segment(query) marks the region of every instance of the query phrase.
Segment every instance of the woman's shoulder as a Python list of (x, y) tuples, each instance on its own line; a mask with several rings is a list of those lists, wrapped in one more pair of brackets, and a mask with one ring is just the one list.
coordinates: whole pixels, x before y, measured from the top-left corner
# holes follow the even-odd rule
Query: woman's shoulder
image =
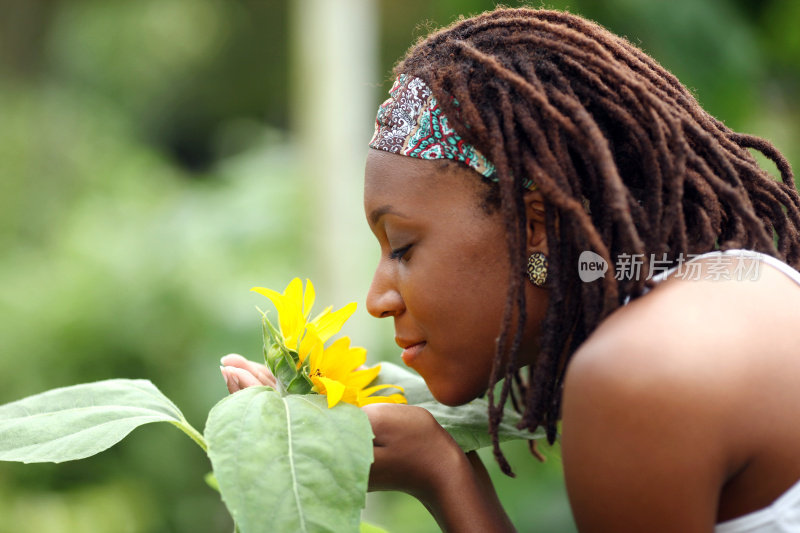
[[(631, 355), (638, 360), (644, 352), (656, 350), (674, 352), (675, 357), (692, 353), (687, 359), (702, 364), (715, 356), (728, 357), (727, 349), (741, 352), (747, 347), (764, 349), (772, 343), (779, 349), (785, 346), (785, 338), (796, 338), (795, 333), (800, 325), (800, 283), (772, 265), (760, 261), (746, 277), (736, 277), (736, 266), (731, 263), (721, 266), (717, 258), (711, 257), (698, 262), (697, 269), (674, 274), (646, 294), (611, 314), (586, 341), (581, 351), (585, 353), (599, 352), (618, 355), (623, 359)], [(698, 352), (704, 353), (705, 357), (697, 358)], [(625, 365), (635, 361), (624, 360)]]
[(758, 394), (779, 384), (776, 375), (800, 375), (800, 284), (773, 267), (762, 265), (754, 278), (736, 279), (731, 277), (713, 278), (702, 275), (715, 268), (713, 262), (705, 261), (698, 277), (673, 276), (662, 282), (647, 294), (616, 310), (597, 328), (576, 353), (570, 362), (566, 387), (579, 381), (583, 386), (588, 382), (617, 391), (654, 396), (656, 401), (682, 401), (674, 394), (679, 391), (696, 403), (693, 412), (700, 416), (706, 403), (722, 399), (733, 410), (741, 408), (736, 402), (750, 402), (747, 393)]
[[(721, 487), (766, 450), (765, 443), (771, 439), (800, 443), (800, 436), (784, 418), (800, 416), (800, 390), (795, 384), (800, 373), (800, 351), (796, 348), (800, 330), (800, 285), (773, 268), (765, 268), (751, 281), (669, 278), (644, 296), (613, 312), (575, 354), (568, 368), (563, 401), (563, 448), (568, 490), (574, 503), (577, 499), (576, 521), (582, 514), (589, 523), (614, 508), (622, 516), (633, 516), (642, 530), (652, 531), (653, 520), (661, 520), (665, 531), (709, 530), (725, 502), (719, 501)], [(734, 516), (758, 500), (737, 501), (729, 512)], [(677, 508), (686, 512), (684, 519), (672, 516)], [(785, 408), (788, 401), (798, 406), (794, 414)], [(619, 531), (637, 530), (621, 524)], [(642, 505), (643, 500), (659, 500)]]

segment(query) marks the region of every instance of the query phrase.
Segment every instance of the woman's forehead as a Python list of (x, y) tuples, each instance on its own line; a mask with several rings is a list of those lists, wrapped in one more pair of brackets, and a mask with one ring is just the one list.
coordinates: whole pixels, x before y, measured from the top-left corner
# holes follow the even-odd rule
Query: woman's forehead
[(485, 217), (487, 213), (483, 208), (486, 186), (476, 172), (460, 164), (443, 165), (441, 161), (421, 160), (371, 149), (367, 159), (364, 189), (364, 210), (369, 224), (374, 227), (383, 215), (390, 214), (411, 220), (449, 220), (454, 216), (462, 222)]
[(481, 178), (469, 168), (454, 164), (447, 164), (440, 160), (422, 160), (372, 149), (368, 152), (365, 174), (365, 195), (382, 196), (390, 196), (399, 194), (420, 195), (432, 195), (440, 193), (453, 194), (455, 190), (465, 190), (471, 192), (479, 190)]
[(365, 176), (365, 188), (400, 188), (404, 189), (413, 188), (425, 189), (435, 187), (439, 177), (438, 165), (430, 161), (415, 159), (400, 155), (373, 149), (370, 149), (367, 158)]

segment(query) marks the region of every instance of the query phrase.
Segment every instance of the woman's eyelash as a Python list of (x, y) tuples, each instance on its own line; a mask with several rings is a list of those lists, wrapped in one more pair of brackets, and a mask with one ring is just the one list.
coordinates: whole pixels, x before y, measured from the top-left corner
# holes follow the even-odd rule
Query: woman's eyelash
[(391, 250), (389, 254), (389, 258), (394, 260), (401, 259), (408, 252), (412, 245), (410, 244), (403, 247)]

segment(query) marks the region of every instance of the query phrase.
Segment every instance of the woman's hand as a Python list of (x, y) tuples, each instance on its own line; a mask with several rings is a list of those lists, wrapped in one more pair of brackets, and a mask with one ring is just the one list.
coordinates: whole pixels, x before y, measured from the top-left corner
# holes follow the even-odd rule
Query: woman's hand
[(221, 359), (221, 372), (226, 382), (227, 387), (230, 393), (233, 393), (248, 387), (264, 385), (274, 387), (276, 383), (275, 378), (265, 365), (253, 362), (237, 354), (228, 354)]
[(374, 462), (371, 468), (369, 490), (399, 490), (413, 495), (423, 503), (444, 531), (473, 532), (502, 532), (514, 530), (497, 497), (485, 468), (476, 453), (465, 454), (428, 411), (420, 407), (395, 404), (374, 404), (363, 407), (369, 418), (374, 434)]
[(434, 497), (433, 493), (451, 477), (451, 470), (466, 467), (465, 456), (451, 437), (436, 421), (428, 411), (420, 407), (396, 404), (379, 404), (366, 405), (363, 409), (367, 414), (375, 436), (373, 443), (375, 460), (370, 475), (370, 490), (398, 490), (411, 494), (424, 502)]

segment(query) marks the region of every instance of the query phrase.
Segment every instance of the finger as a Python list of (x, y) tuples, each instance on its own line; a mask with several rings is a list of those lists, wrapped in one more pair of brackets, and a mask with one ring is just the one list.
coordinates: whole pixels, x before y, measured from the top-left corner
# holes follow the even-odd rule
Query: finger
[(221, 358), (221, 363), (225, 366), (241, 366), (245, 364), (249, 361), (241, 355), (235, 353), (231, 353), (226, 355)]
[(238, 386), (239, 390), (254, 386), (261, 386), (262, 382), (248, 371), (244, 369), (236, 367), (228, 366), (229, 367), (224, 367), (233, 382), (234, 381)]
[(266, 366), (249, 360), (238, 354), (229, 354), (221, 358), (222, 365), (229, 367), (236, 367), (247, 371), (258, 379), (261, 384), (269, 386), (275, 386), (275, 378)]
[(232, 394), (242, 389), (241, 388), (237, 376), (233, 375), (226, 367), (220, 367), (221, 373), (226, 383), (226, 386), (229, 392)]

